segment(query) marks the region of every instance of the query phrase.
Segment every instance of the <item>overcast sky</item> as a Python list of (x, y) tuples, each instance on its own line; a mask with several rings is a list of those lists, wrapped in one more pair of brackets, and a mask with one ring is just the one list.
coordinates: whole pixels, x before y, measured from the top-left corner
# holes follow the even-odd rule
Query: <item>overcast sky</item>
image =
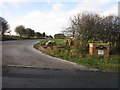
[(27, 28), (31, 28), (35, 30), (37, 33), (37, 31), (42, 33), (44, 32), (48, 35), (53, 35), (57, 33), (61, 33), (62, 30), (66, 28), (70, 25), (69, 18), (77, 14), (78, 13), (84, 12), (88, 12), (97, 13), (101, 15), (118, 15), (118, 1), (120, 0), (0, 0), (0, 16), (6, 19), (8, 22), (10, 26), (10, 30), (12, 30), (12, 34), (16, 34), (14, 32), (14, 28), (19, 25), (23, 25)]

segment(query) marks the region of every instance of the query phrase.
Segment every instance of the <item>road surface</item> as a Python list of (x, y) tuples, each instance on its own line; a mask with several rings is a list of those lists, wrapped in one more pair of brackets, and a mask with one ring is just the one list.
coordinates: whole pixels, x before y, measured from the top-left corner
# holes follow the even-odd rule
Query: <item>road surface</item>
[(40, 40), (19, 40), (17, 41), (6, 41), (2, 43), (2, 52), (3, 56), (2, 54), (3, 58), (2, 63), (4, 66), (12, 66), (10, 65), (14, 66), (12, 65), (17, 66), (21, 66), (25, 67), (23, 66), (34, 67), (45, 68), (60, 69), (75, 69), (86, 70), (90, 69), (86, 67), (81, 65), (77, 65), (74, 63), (63, 60), (56, 58), (54, 58), (50, 56), (43, 54), (39, 51), (34, 48), (33, 47), (34, 44)]
[(88, 71), (80, 70), (82, 71), (76, 70), (63, 70), (45, 69), (26, 68), (16, 67), (8, 67), (3, 70), (3, 84), (2, 82), (3, 88), (118, 88), (118, 74), (114, 72), (104, 72)]
[(39, 41), (40, 40), (20, 40), (16, 41), (4, 41), (2, 44), (2, 65), (4, 66), (2, 70), (3, 71), (2, 78), (2, 84), (3, 88), (52, 88), (63, 88), (61, 87), (69, 88), (73, 88), (77, 87), (82, 88), (118, 88), (118, 73), (116, 72), (102, 72), (98, 71), (95, 69), (88, 68), (84, 66), (73, 63), (63, 60), (56, 58), (43, 54), (39, 51), (33, 48), (33, 44)]

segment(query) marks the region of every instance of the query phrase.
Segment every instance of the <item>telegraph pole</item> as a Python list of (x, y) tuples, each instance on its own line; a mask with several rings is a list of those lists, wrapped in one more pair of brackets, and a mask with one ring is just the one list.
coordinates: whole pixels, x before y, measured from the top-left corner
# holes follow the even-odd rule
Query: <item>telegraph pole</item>
[(118, 17), (120, 17), (120, 0), (118, 3)]
[(2, 18), (0, 18), (0, 32), (2, 36)]

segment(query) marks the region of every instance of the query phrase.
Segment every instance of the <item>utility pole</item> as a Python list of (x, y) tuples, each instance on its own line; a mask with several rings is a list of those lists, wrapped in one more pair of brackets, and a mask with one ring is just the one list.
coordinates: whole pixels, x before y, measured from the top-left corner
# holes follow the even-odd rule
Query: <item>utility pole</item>
[(2, 19), (0, 17), (0, 32), (2, 32)]
[(120, 18), (120, 0), (118, 3), (118, 15)]

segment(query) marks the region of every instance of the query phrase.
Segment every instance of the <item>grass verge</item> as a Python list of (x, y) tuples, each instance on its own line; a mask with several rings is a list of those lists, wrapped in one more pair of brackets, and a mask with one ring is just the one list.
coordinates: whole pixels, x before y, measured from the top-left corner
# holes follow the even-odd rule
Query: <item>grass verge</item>
[[(56, 41), (57, 45), (55, 45), (51, 47), (49, 47), (44, 50), (41, 49), (43, 53), (45, 53), (52, 56), (63, 59), (74, 62), (79, 64), (84, 65), (88, 67), (94, 68), (98, 69), (102, 71), (119, 71), (120, 69), (120, 55), (116, 55), (104, 56), (92, 56), (88, 54), (84, 54), (80, 55), (82, 54), (76, 52), (77, 48), (76, 49), (68, 46), (64, 46), (63, 44), (64, 40), (62, 39), (49, 39), (55, 41)], [(49, 40), (44, 40), (46, 41), (42, 41), (34, 45), (34, 46), (36, 49), (40, 48), (40, 44), (46, 43)]]

